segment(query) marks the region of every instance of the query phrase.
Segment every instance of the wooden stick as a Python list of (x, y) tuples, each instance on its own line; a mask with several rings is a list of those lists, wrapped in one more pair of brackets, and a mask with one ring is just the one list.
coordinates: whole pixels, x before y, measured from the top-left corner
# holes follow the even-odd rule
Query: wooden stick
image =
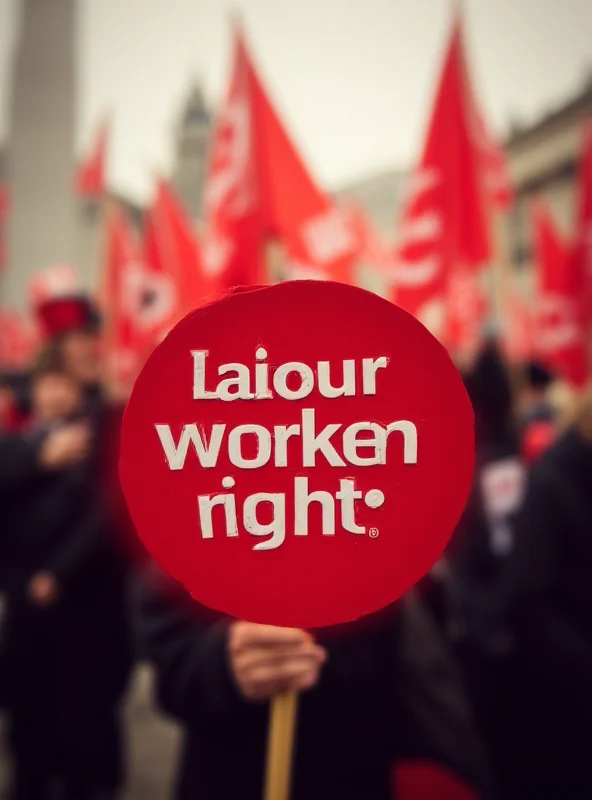
[(296, 721), (298, 695), (294, 690), (276, 695), (272, 701), (270, 711), (270, 720), (268, 738), (265, 789), (264, 800), (289, 800)]

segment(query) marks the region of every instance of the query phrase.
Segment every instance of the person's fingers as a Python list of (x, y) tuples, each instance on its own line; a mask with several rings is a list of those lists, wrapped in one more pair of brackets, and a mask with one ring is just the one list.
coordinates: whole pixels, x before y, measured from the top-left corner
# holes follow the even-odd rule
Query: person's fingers
[(309, 634), (303, 630), (239, 622), (234, 624), (231, 631), (230, 644), (231, 650), (236, 650), (246, 646), (282, 646), (292, 644), (299, 644), (313, 640)]
[(320, 673), (320, 669), (317, 667), (297, 676), (292, 680), (287, 688), (296, 691), (304, 691), (312, 688), (318, 681)]
[(278, 693), (289, 690), (303, 690), (311, 688), (317, 683), (320, 672), (320, 663), (313, 666), (293, 663), (283, 666), (280, 670), (267, 667), (261, 667), (254, 671), (249, 680), (244, 684), (246, 695), (255, 698), (269, 698)]
[(242, 649), (234, 654), (234, 661), (236, 668), (246, 670), (260, 665), (279, 666), (291, 660), (308, 660), (321, 662), (324, 658), (324, 651), (313, 643), (307, 643), (297, 646), (271, 647), (253, 647)]
[(244, 673), (246, 678), (251, 682), (255, 683), (278, 682), (288, 682), (307, 674), (320, 667), (320, 660), (313, 656), (309, 655), (298, 658), (293, 658), (280, 663), (259, 663), (252, 666)]

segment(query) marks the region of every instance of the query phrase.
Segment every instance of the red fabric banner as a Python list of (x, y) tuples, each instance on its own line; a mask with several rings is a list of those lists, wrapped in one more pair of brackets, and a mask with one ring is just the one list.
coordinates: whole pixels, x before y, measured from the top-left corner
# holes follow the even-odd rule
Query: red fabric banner
[(152, 266), (153, 278), (158, 274), (168, 274), (174, 283), (175, 291), (175, 307), (171, 309), (169, 327), (200, 305), (213, 291), (213, 281), (205, 274), (197, 234), (172, 188), (166, 181), (160, 180), (157, 185), (156, 198), (148, 215), (144, 246), (148, 256), (148, 263)]
[(576, 387), (584, 384), (587, 377), (587, 364), (586, 341), (581, 308), (582, 288), (582, 277), (574, 251), (561, 237), (546, 206), (540, 200), (533, 209), (535, 256), (538, 273), (538, 287), (536, 317), (536, 346), (538, 355)]
[(203, 263), (208, 274), (215, 276), (222, 290), (232, 285), (261, 283), (267, 278), (264, 264), (266, 244), (271, 241), (279, 242), (285, 253), (288, 277), (304, 274), (351, 282), (351, 264), (356, 253), (355, 238), (347, 217), (314, 182), (273, 106), (249, 55), (243, 35), (239, 30), (236, 36), (233, 72), (226, 100), (216, 126), (205, 194), (206, 220), (203, 238)]
[[(450, 293), (461, 282), (465, 288), (470, 285), (472, 296), (477, 293), (477, 285), (468, 275), (478, 270), (491, 256), (484, 184), (484, 164), (483, 151), (477, 144), (475, 134), (476, 108), (468, 78), (462, 41), (460, 22), (456, 20), (444, 62), (423, 154), (410, 186), (401, 224), (396, 257), (390, 271), (393, 284), (392, 299), (426, 324), (435, 335), (448, 345), (458, 343), (459, 330), (473, 340), (482, 322), (483, 302), (470, 302), (475, 317), (469, 322), (466, 315), (462, 323), (453, 318)], [(454, 283), (450, 282), (453, 271), (458, 271), (461, 277)]]

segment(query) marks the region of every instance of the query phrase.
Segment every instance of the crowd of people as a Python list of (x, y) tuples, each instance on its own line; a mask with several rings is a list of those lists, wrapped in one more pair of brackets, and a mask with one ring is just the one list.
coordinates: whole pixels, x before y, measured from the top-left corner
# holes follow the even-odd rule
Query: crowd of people
[(103, 386), (100, 320), (90, 300), (80, 297), (47, 299), (37, 310), (47, 336), (35, 361), (24, 373), (3, 373), (0, 378), (0, 593), (4, 599), (0, 631), (0, 705), (7, 718), (13, 800), (115, 800), (126, 784), (126, 734), (119, 719), (134, 664), (145, 660), (154, 666), (158, 708), (180, 722), (185, 733), (175, 790), (176, 800), (260, 800), (263, 792), (269, 698), (281, 690), (301, 691), (292, 800), (386, 800), (396, 792), (393, 766), (417, 760), (442, 765), (483, 800), (576, 799), (592, 795), (592, 680), (592, 394), (584, 391), (568, 409), (554, 402), (555, 377), (540, 364), (526, 364), (519, 371), (508, 368), (494, 338), (490, 338), (463, 377), (475, 411), (477, 464), (472, 494), (445, 556), (410, 594), (382, 613), (335, 631), (306, 632), (225, 619), (201, 608), (152, 564), (135, 537), (117, 479), (118, 439), (124, 404), (111, 398)]

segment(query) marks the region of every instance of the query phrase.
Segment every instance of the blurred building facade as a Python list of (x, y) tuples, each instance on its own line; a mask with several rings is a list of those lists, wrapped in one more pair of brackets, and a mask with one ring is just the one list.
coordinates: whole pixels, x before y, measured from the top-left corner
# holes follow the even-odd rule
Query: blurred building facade
[(516, 189), (516, 201), (508, 216), (507, 232), (511, 259), (517, 271), (527, 276), (532, 265), (532, 234), (531, 215), (532, 201), (540, 195), (545, 199), (563, 235), (572, 235), (576, 212), (578, 171), (582, 148), (584, 121), (592, 119), (592, 73), (579, 91), (531, 125), (523, 127), (514, 127), (506, 143), (511, 173)]

